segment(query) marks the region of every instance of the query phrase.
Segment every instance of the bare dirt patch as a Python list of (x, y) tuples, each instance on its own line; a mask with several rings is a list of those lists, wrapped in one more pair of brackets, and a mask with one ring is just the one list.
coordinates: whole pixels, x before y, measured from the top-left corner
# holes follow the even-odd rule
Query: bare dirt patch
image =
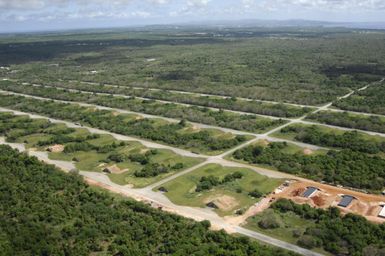
[(246, 222), (246, 220), (250, 217), (262, 212), (262, 211), (266, 210), (269, 206), (270, 197), (265, 197), (267, 198), (263, 198), (258, 202), (249, 208), (244, 214), (237, 216), (226, 216), (224, 217), (227, 223), (234, 225), (240, 225)]
[[(338, 207), (343, 214), (352, 213), (366, 217), (368, 220), (379, 223), (385, 222), (385, 219), (378, 217), (378, 215), (381, 203), (385, 201), (385, 197), (381, 195), (367, 194), (333, 186), (314, 182), (301, 180), (299, 181), (291, 182), (287, 188), (280, 193), (275, 194), (273, 201), (279, 198), (287, 198), (299, 204), (308, 204), (313, 207), (319, 208)], [(338, 204), (342, 198), (341, 195), (350, 195), (355, 198), (348, 207), (339, 207)], [(319, 190), (316, 195), (309, 198), (302, 197), (302, 195), (306, 188), (311, 186), (319, 188)]]
[(218, 195), (216, 196), (207, 198), (205, 201), (205, 204), (212, 202), (213, 203), (220, 209), (226, 211), (230, 210), (237, 206), (238, 206), (238, 204), (235, 198), (232, 197), (227, 195)]
[(321, 196), (319, 195), (315, 195), (317, 196), (314, 196), (311, 198), (314, 204), (318, 207), (324, 207), (325, 205), (325, 199)]
[(303, 194), (305, 190), (305, 188), (299, 188), (292, 190), (290, 194), (292, 196), (299, 196)]
[(313, 150), (309, 149), (310, 148), (306, 148), (303, 150), (303, 154), (306, 155), (312, 155), (314, 153)]
[(126, 169), (121, 170), (118, 166), (114, 165), (107, 167), (103, 169), (104, 174), (105, 173), (116, 174), (122, 173), (128, 170)]
[(47, 149), (47, 151), (54, 153), (59, 153), (63, 152), (65, 147), (63, 146), (65, 145), (58, 144), (54, 144), (56, 145), (49, 146)]
[(140, 150), (140, 153), (143, 154), (147, 153), (150, 149), (146, 148), (144, 148)]

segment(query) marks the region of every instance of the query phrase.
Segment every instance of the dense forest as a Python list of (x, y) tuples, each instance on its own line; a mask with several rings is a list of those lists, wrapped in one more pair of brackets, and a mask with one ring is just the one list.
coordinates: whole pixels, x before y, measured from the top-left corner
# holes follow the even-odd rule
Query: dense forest
[(338, 208), (320, 209), (313, 208), (306, 204), (299, 205), (287, 199), (280, 199), (271, 205), (271, 208), (281, 213), (286, 213), (291, 212), (304, 219), (314, 222), (315, 226), (310, 227), (299, 237), (298, 242), (300, 245), (308, 248), (321, 247), (327, 251), (335, 255), (354, 255), (379, 256), (385, 254), (385, 224), (380, 225), (371, 223), (363, 217), (357, 215), (349, 214), (342, 217)]
[(314, 114), (312, 114), (307, 117), (308, 119), (317, 121), (321, 123), (349, 128), (364, 130), (382, 133), (385, 133), (385, 118), (377, 116), (368, 116), (351, 114), (346, 112), (321, 111), (320, 111)]
[(133, 31), (128, 32), (96, 33), (79, 37), (59, 35), (55, 38), (43, 38), (34, 37), (35, 42), (24, 42), (30, 38), (20, 38), (0, 44), (0, 54), (3, 65), (14, 64), (7, 76), (27, 82), (48, 84), (72, 80), (125, 86), (181, 90), (247, 98), (316, 105), (334, 101), (337, 97), (349, 93), (350, 89), (357, 89), (373, 81), (380, 80), (384, 74), (384, 60), (383, 33), (357, 33), (353, 30), (308, 28), (283, 29), (277, 33), (272, 29), (246, 28), (210, 29), (202, 31), (198, 29), (159, 30), (155, 29), (146, 33)]
[(330, 132), (324, 131), (322, 127), (316, 126), (302, 126), (298, 125), (296, 126), (287, 126), (280, 130), (281, 135), (282, 134), (292, 133), (296, 134), (294, 138), (295, 140), (310, 144), (322, 146), (349, 149), (356, 151), (372, 154), (376, 154), (381, 152), (385, 152), (385, 140), (372, 139), (365, 137), (365, 135), (356, 131), (349, 131), (340, 133), (336, 132)]
[(324, 181), (335, 184), (339, 184), (351, 187), (376, 191), (382, 190), (385, 185), (385, 159), (375, 156), (371, 156), (350, 150), (330, 151), (326, 154), (312, 155), (305, 155), (301, 153), (290, 154), (283, 151), (288, 146), (286, 142), (272, 142), (266, 147), (258, 145), (251, 145), (236, 151), (233, 155), (234, 159), (242, 160), (253, 164), (268, 165), (280, 171), (303, 176), (319, 181)]
[(333, 105), (341, 109), (346, 110), (361, 112), (378, 114), (385, 115), (385, 87), (384, 83), (371, 86), (364, 90), (359, 91), (347, 98), (334, 102)]
[(162, 212), (140, 203), (114, 196), (86, 185), (79, 176), (72, 174), (64, 174), (50, 165), (43, 164), (35, 158), (19, 153), (7, 146), (0, 146), (0, 242), (1, 254), (5, 256), (22, 255), (124, 255), (240, 255), (276, 256), (293, 255), (295, 254), (261, 245), (246, 238), (231, 236), (222, 231), (216, 232), (209, 230), (210, 222), (196, 222), (174, 215)]
[(259, 117), (252, 115), (245, 115), (221, 110), (217, 111), (194, 106), (186, 106), (170, 103), (162, 103), (158, 101), (150, 100), (143, 100), (133, 97), (129, 98), (125, 97), (116, 97), (103, 95), (74, 92), (46, 87), (22, 86), (12, 82), (6, 81), (0, 81), (0, 89), (26, 94), (55, 99), (69, 101), (83, 102), (93, 104), (114, 108), (124, 109), (131, 111), (174, 118), (184, 119), (189, 121), (201, 123), (234, 129), (252, 132), (261, 132), (285, 123), (285, 121)]
[(231, 138), (224, 138), (220, 136), (215, 137), (207, 130), (203, 130), (191, 133), (181, 132), (185, 127), (184, 122), (175, 123), (157, 124), (155, 120), (143, 118), (141, 119), (131, 119), (127, 120), (128, 117), (124, 115), (115, 115), (110, 111), (93, 109), (76, 105), (50, 101), (46, 101), (18, 96), (6, 95), (8, 96), (1, 95), (0, 106), (22, 111), (36, 113), (63, 120), (69, 120), (73, 122), (80, 122), (89, 126), (125, 135), (135, 136), (185, 148), (196, 148), (201, 151), (214, 151), (228, 149), (237, 145), (245, 141), (247, 137), (240, 135)]

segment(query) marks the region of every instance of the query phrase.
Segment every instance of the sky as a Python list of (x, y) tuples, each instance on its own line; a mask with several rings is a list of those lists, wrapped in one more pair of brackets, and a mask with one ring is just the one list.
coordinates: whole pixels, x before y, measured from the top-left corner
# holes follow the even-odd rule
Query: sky
[(246, 19), (279, 20), (297, 19), (331, 21), (364, 22), (385, 22), (385, 0), (0, 0), (0, 32), (39, 31), (61, 29), (73, 29), (95, 27), (121, 27), (154, 24), (168, 24), (215, 20), (239, 20)]

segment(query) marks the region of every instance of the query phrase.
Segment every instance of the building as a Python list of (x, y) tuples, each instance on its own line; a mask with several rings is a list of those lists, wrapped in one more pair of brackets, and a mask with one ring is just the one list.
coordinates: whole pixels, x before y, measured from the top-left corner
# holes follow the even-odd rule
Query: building
[(213, 202), (210, 202), (205, 205), (210, 208), (216, 209), (220, 208)]
[(302, 195), (303, 197), (308, 198), (309, 198), (315, 194), (319, 189), (315, 187), (307, 187), (307, 188)]
[(355, 198), (352, 196), (348, 195), (344, 195), (343, 194), (342, 199), (338, 204), (338, 206), (343, 207), (348, 207)]
[(379, 214), (378, 215), (379, 217), (384, 218), (385, 218), (385, 203), (382, 207), (382, 208)]

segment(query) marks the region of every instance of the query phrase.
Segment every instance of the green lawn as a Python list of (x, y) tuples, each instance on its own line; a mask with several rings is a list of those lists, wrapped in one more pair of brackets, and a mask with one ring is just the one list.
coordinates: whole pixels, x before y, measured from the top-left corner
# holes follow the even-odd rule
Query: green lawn
[[(237, 209), (245, 209), (256, 203), (259, 199), (253, 198), (248, 195), (248, 193), (256, 189), (261, 192), (266, 194), (269, 193), (281, 184), (282, 180), (276, 179), (272, 179), (257, 173), (252, 170), (243, 168), (226, 167), (216, 164), (208, 164), (192, 172), (177, 178), (165, 184), (164, 187), (168, 190), (165, 194), (171, 201), (177, 204), (196, 207), (206, 207), (206, 203), (213, 201), (215, 202), (224, 200), (227, 201), (227, 206), (215, 210), (221, 216), (233, 214)], [(243, 176), (241, 179), (228, 183), (217, 186), (210, 190), (199, 192), (194, 191), (201, 177), (212, 175), (221, 179), (225, 178), (225, 175), (233, 173), (237, 171), (241, 172)]]
[(116, 165), (122, 170), (127, 169), (129, 170), (119, 174), (109, 174), (109, 178), (115, 183), (122, 185), (130, 184), (136, 187), (144, 187), (156, 182), (162, 179), (172, 175), (179, 171), (189, 168), (200, 163), (202, 159), (188, 157), (184, 157), (176, 154), (169, 150), (162, 149), (158, 149), (156, 155), (151, 156), (150, 161), (156, 163), (172, 166), (177, 163), (183, 163), (183, 169), (175, 171), (170, 171), (170, 172), (153, 177), (139, 178), (134, 176), (134, 172), (141, 169), (141, 165), (136, 163), (130, 162), (124, 162)]
[[(108, 157), (109, 153), (98, 153), (95, 151), (90, 151), (86, 152), (82, 151), (78, 151), (73, 153), (50, 153), (49, 157), (56, 160), (71, 161), (76, 157), (77, 161), (75, 165), (79, 170), (88, 171), (102, 172), (104, 168), (115, 165), (123, 172), (107, 174), (112, 181), (120, 185), (125, 185), (129, 184), (135, 187), (145, 187), (164, 178), (174, 174), (176, 171), (171, 171), (167, 173), (159, 175), (155, 177), (147, 177), (143, 178), (134, 176), (135, 171), (141, 170), (143, 166), (141, 164), (128, 160), (118, 163), (111, 161), (106, 161)], [(177, 171), (180, 171), (191, 167), (201, 162), (202, 159), (179, 156), (169, 150), (158, 149), (156, 154), (150, 157), (150, 162), (173, 166), (175, 163), (183, 163), (183, 168)], [(117, 147), (114, 151), (128, 155), (136, 153), (143, 153), (150, 150), (137, 142), (129, 142), (125, 146)], [(101, 137), (101, 138), (93, 140), (93, 143), (98, 142), (104, 144), (108, 138), (106, 137)]]

